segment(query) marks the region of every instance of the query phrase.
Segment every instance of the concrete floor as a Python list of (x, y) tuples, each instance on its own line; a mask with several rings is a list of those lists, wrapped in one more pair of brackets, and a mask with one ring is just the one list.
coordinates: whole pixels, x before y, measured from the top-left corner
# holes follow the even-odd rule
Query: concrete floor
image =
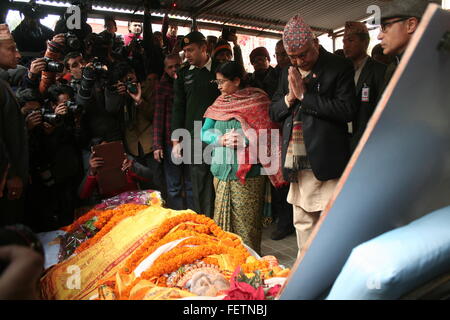
[(291, 269), (296, 260), (298, 251), (297, 241), (295, 232), (292, 234), (281, 240), (275, 241), (269, 238), (276, 225), (275, 222), (268, 227), (263, 229), (262, 241), (261, 248), (262, 252), (262, 256), (271, 255), (275, 256), (278, 260), (280, 264), (285, 266)]

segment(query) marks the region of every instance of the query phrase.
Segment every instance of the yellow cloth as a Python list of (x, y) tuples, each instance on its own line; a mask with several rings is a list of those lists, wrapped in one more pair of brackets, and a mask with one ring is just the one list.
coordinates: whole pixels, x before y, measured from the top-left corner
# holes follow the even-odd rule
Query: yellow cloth
[[(44, 299), (71, 300), (88, 300), (98, 292), (98, 288), (102, 280), (111, 278), (117, 275), (118, 271), (122, 268), (129, 257), (156, 229), (164, 220), (190, 211), (176, 211), (155, 206), (144, 210), (134, 216), (127, 218), (122, 221), (98, 242), (88, 249), (51, 268), (41, 280), (41, 290)], [(76, 284), (80, 284), (79, 288)]]

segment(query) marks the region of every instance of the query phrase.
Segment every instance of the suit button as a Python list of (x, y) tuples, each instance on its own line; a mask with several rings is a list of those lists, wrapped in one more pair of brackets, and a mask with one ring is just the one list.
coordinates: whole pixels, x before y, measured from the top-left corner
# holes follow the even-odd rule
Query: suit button
[(287, 127), (290, 128), (291, 126), (290, 122), (289, 124), (288, 122)]

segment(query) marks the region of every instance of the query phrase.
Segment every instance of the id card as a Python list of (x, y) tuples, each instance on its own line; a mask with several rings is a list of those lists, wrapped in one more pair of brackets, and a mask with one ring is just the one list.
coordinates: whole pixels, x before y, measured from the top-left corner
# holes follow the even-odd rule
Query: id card
[(361, 99), (362, 102), (369, 102), (370, 98), (370, 88), (366, 86), (362, 88), (362, 92)]

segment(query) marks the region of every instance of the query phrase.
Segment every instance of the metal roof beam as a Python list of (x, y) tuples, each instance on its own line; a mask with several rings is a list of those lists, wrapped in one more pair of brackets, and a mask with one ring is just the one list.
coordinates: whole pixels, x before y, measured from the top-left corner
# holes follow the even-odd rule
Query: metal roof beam
[(193, 17), (197, 17), (202, 14), (205, 13), (206, 13), (210, 10), (215, 8), (231, 0), (219, 0), (214, 3), (209, 4), (211, 5), (205, 6), (203, 7), (198, 9), (192, 16)]
[[(111, 15), (117, 20), (143, 22), (144, 18), (144, 15), (139, 15), (127, 13), (114, 12), (103, 10), (95, 10), (89, 13), (89, 18), (93, 18), (102, 19), (106, 16)], [(251, 29), (240, 27), (236, 27), (237, 32), (241, 34), (280, 39), (282, 34), (278, 33), (255, 29)], [(45, 9), (46, 14), (62, 15), (66, 11), (66, 7), (61, 7), (42, 5)], [(198, 22), (199, 28), (220, 31), (222, 30), (223, 24), (204, 22)], [(190, 27), (192, 21), (184, 19), (177, 19), (171, 18), (170, 20), (181, 26)], [(15, 2), (10, 5), (10, 10), (18, 10), (27, 3)], [(151, 16), (151, 22), (157, 24), (162, 24), (162, 17)]]

